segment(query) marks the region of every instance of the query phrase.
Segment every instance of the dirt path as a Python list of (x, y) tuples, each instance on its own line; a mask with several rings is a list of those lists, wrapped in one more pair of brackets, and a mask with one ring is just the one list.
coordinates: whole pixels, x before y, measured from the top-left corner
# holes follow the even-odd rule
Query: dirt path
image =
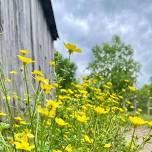
[[(143, 136), (146, 136), (148, 134), (149, 130), (150, 129), (144, 128), (137, 128), (136, 131), (136, 133), (135, 133), (138, 138), (138, 144), (141, 144), (142, 142)], [(152, 138), (149, 142), (151, 143), (146, 144), (142, 150), (139, 152), (152, 152)], [(126, 138), (127, 140), (131, 140), (131, 138), (133, 130), (131, 130), (128, 134), (127, 132)], [(152, 130), (151, 133), (152, 135)]]

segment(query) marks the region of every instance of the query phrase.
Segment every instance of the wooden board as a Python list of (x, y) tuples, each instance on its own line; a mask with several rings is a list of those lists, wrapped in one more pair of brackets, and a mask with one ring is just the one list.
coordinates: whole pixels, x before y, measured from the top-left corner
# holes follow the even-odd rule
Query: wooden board
[[(16, 55), (18, 54), (20, 48), (21, 49), (26, 49), (30, 51), (29, 56), (30, 57), (31, 57), (36, 61), (35, 65), (31, 66), (30, 65), (30, 70), (35, 69), (41, 69), (48, 77), (50, 74), (51, 70), (48, 64), (48, 63), (52, 58), (53, 60), (53, 52), (54, 48), (53, 45), (53, 41), (47, 26), (46, 20), (42, 9), (39, 0), (0, 0), (0, 10), (1, 24), (3, 28), (3, 32), (0, 37), (0, 62), (3, 67), (5, 72), (8, 77), (10, 76), (9, 71), (14, 69), (18, 71), (19, 71), (21, 64), (17, 59)], [(23, 91), (22, 79), (19, 78), (19, 76), (16, 76), (15, 81), (13, 88), (16, 88), (19, 93), (23, 92), (22, 89)]]

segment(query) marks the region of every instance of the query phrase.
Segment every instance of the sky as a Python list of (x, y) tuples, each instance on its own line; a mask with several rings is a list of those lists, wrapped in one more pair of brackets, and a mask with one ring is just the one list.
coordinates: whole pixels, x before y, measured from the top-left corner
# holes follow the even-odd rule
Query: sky
[(76, 64), (78, 68), (77, 73), (79, 76), (89, 73), (86, 69), (87, 65), (92, 59), (91, 48), (97, 44), (101, 46), (103, 42), (111, 42), (112, 36), (116, 34), (120, 36), (123, 42), (131, 45), (135, 52), (133, 58), (141, 64), (141, 71), (138, 80), (138, 86), (148, 83), (150, 75), (152, 77), (152, 0), (52, 0), (55, 18), (60, 39), (55, 42), (55, 48), (59, 51), (66, 57), (67, 53), (64, 48), (63, 45), (64, 42), (70, 42), (75, 44), (82, 49), (82, 53), (78, 54), (73, 54), (72, 59)]

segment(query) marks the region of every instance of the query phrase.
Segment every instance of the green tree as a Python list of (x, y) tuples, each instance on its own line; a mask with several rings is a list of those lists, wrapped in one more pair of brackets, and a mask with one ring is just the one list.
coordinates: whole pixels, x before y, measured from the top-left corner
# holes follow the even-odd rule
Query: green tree
[(114, 89), (120, 91), (124, 86), (125, 85), (124, 80), (129, 80), (129, 81), (131, 85), (135, 83), (137, 78), (137, 75), (139, 71), (140, 67), (138, 63), (133, 59), (133, 55), (134, 51), (133, 50), (130, 46), (123, 43), (119, 37), (120, 36), (113, 36), (112, 43), (105, 43), (102, 45), (101, 46), (97, 45), (92, 49), (93, 57), (93, 61), (90, 63), (88, 68), (89, 68), (91, 72), (91, 76), (98, 75), (99, 75), (103, 76), (106, 81), (111, 81), (113, 85)]
[(70, 87), (72, 82), (76, 82), (76, 78), (75, 77), (77, 68), (76, 65), (67, 58), (65, 58), (61, 55), (62, 54), (56, 51), (54, 55), (55, 65), (55, 72), (59, 83), (62, 88), (68, 88)]
[(150, 108), (148, 106), (152, 107), (152, 77), (150, 77), (150, 83), (148, 84), (144, 84), (141, 88), (137, 90), (136, 95), (136, 96), (138, 103), (138, 107), (142, 109), (144, 113), (145, 112), (148, 112), (148, 108)]

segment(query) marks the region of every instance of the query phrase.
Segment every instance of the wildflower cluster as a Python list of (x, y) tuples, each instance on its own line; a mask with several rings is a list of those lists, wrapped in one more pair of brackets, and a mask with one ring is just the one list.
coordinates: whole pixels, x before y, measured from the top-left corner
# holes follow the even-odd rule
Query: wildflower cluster
[[(3, 118), (3, 123), (0, 123), (0, 147), (3, 152), (21, 152), (25, 151), (38, 152), (87, 152), (91, 151), (96, 152), (109, 152), (107, 151), (116, 152), (134, 152), (140, 149), (139, 145), (136, 145), (134, 140), (135, 130), (137, 127), (146, 124), (152, 127), (152, 122), (147, 122), (140, 118), (138, 112), (138, 116), (129, 116), (126, 106), (131, 104), (122, 95), (113, 91), (111, 82), (105, 82), (103, 78), (103, 82), (100, 86), (95, 78), (84, 78), (82, 83), (72, 83), (70, 89), (64, 89), (56, 83), (50, 83), (49, 79), (47, 79), (42, 71), (36, 69), (27, 74), (27, 64), (34, 62), (31, 58), (26, 58), (25, 55), (29, 52), (25, 50), (21, 50), (20, 52), (23, 56), (17, 56), (23, 65), (23, 82), (25, 87), (21, 95), (16, 92), (11, 93), (5, 84), (5, 78), (2, 71), (0, 71), (0, 87), (5, 107), (5, 112), (0, 111), (0, 118)], [(129, 145), (125, 139), (124, 133), (128, 128), (128, 123), (134, 127), (134, 132)], [(81, 51), (73, 45), (66, 44), (64, 45), (71, 53)], [(22, 103), (23, 106), (16, 107), (12, 107), (12, 102)], [(14, 69), (10, 74), (20, 75)], [(134, 92), (135, 90), (132, 86), (128, 86), (129, 90)], [(32, 77), (34, 84), (29, 81)], [(23, 107), (25, 107), (25, 111), (22, 112)], [(10, 82), (10, 84), (14, 82)]]

